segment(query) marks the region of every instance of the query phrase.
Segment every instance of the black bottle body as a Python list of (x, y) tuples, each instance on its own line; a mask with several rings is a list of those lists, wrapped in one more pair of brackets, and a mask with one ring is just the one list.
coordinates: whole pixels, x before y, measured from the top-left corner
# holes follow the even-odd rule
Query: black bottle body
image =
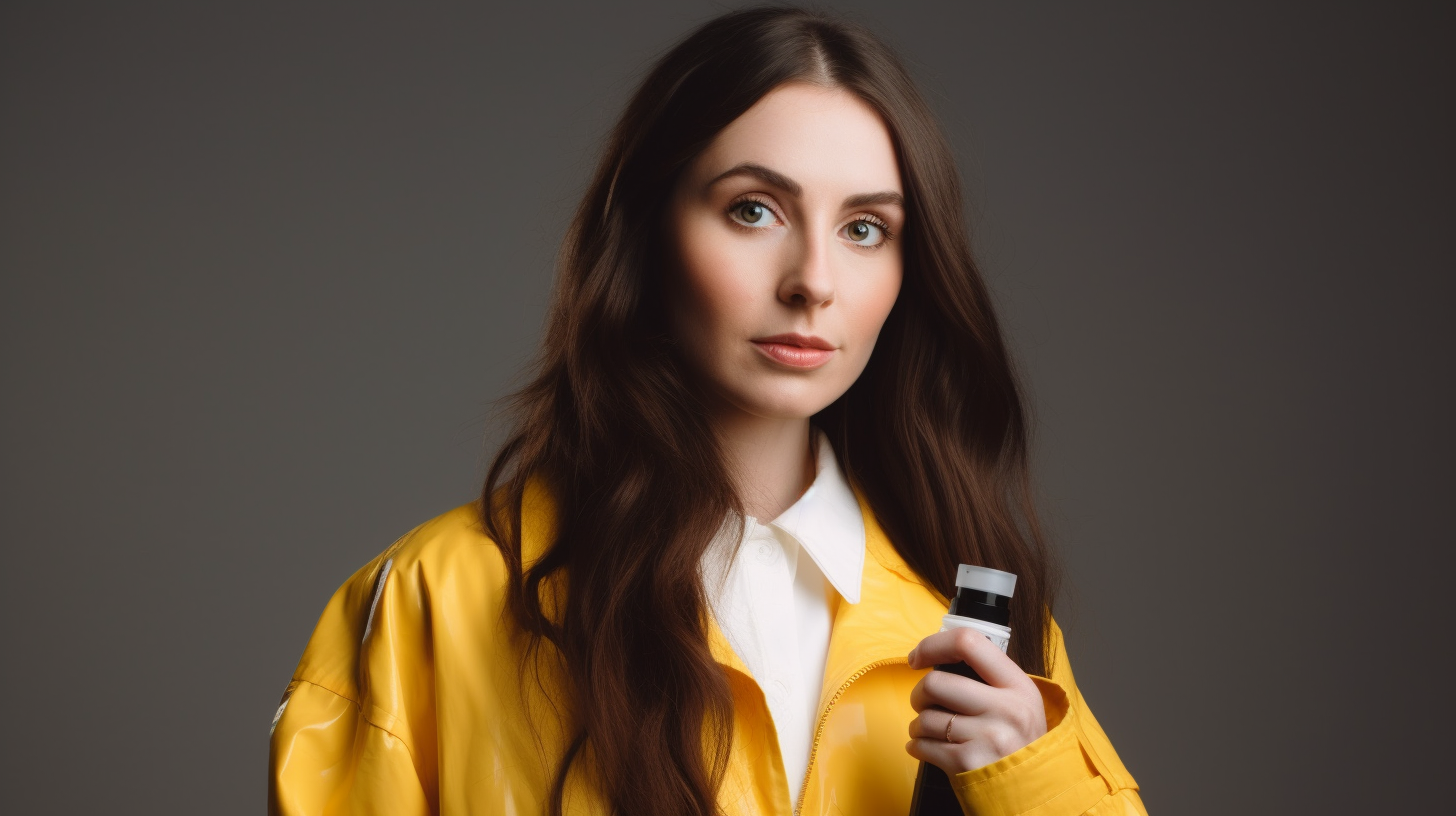
[[(963, 812), (948, 775), (935, 765), (922, 761), (918, 769), (909, 816), (962, 816)], [(960, 587), (950, 607), (950, 615), (990, 623), (1004, 628), (1009, 620), (1009, 596)], [(934, 670), (948, 672), (980, 682), (984, 682), (974, 669), (963, 662), (935, 665)]]

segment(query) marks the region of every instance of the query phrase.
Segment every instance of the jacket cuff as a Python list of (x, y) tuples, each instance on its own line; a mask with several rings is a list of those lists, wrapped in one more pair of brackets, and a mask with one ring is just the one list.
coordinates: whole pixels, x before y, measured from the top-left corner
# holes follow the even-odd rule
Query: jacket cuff
[(1108, 794), (1108, 787), (1082, 749), (1068, 696), (1062, 687), (1049, 679), (1031, 675), (1042, 694), (1048, 726), (1045, 734), (1012, 754), (988, 765), (955, 775), (953, 785), (963, 810), (975, 816), (1066, 816), (1083, 813)]

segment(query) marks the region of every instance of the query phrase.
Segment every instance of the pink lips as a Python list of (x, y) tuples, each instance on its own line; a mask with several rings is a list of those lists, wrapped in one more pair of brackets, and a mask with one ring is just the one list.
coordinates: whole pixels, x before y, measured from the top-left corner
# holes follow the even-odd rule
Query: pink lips
[(791, 367), (803, 369), (811, 369), (824, 364), (830, 359), (836, 350), (834, 346), (821, 338), (796, 334), (783, 334), (762, 338), (757, 338), (752, 341), (765, 355), (778, 362)]

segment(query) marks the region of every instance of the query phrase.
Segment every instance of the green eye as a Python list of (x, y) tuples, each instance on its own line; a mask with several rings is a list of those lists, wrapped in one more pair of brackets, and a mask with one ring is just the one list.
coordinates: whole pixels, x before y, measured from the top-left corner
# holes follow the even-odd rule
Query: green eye
[(752, 227), (764, 227), (772, 225), (776, 220), (772, 211), (764, 203), (754, 200), (746, 200), (733, 206), (730, 212), (731, 217), (740, 224)]
[(875, 246), (881, 244), (885, 239), (885, 230), (877, 224), (864, 220), (856, 220), (845, 227), (846, 237), (852, 242), (862, 246)]

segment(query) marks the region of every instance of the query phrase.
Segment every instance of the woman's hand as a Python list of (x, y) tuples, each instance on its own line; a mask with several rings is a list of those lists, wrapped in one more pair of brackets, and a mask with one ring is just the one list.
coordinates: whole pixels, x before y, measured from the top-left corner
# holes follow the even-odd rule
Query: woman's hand
[(1027, 674), (985, 636), (971, 628), (960, 628), (929, 635), (909, 655), (909, 666), (915, 669), (928, 668), (938, 664), (965, 662), (987, 682), (983, 683), (943, 671), (931, 671), (911, 690), (911, 705), (919, 714), (909, 725), (910, 742), (905, 747), (910, 755), (939, 767), (950, 776), (984, 766), (1015, 752), (1047, 732), (1045, 710), (1040, 690)]

